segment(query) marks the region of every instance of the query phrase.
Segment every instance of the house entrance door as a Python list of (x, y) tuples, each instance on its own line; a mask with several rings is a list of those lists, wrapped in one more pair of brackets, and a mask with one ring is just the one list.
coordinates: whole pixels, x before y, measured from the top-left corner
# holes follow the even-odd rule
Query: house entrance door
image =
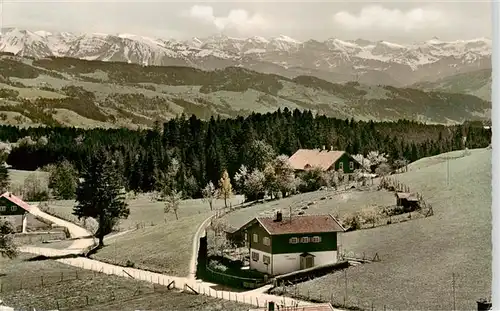
[(312, 268), (314, 265), (314, 256), (310, 254), (302, 254), (300, 257), (300, 267), (301, 271), (303, 269)]

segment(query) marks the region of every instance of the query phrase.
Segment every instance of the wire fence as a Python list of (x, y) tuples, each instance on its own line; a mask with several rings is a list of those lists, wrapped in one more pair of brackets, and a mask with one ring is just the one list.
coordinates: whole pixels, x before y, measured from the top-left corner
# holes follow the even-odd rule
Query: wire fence
[(128, 280), (112, 281), (109, 277), (95, 271), (76, 270), (57, 273), (48, 273), (33, 277), (10, 280), (3, 280), (0, 284), (0, 295), (10, 298), (5, 300), (15, 300), (16, 307), (25, 310), (41, 309), (46, 310), (54, 309), (59, 310), (70, 310), (94, 305), (107, 304), (113, 301), (119, 301), (123, 302), (141, 297), (161, 291), (157, 285), (149, 284), (143, 282), (139, 283)]

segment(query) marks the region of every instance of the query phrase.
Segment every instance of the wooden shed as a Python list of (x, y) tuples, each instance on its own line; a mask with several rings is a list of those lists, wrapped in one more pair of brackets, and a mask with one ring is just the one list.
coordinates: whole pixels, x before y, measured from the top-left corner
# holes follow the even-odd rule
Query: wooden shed
[(411, 212), (419, 208), (419, 201), (416, 195), (412, 193), (404, 192), (396, 192), (396, 205), (399, 206), (403, 207), (404, 212)]

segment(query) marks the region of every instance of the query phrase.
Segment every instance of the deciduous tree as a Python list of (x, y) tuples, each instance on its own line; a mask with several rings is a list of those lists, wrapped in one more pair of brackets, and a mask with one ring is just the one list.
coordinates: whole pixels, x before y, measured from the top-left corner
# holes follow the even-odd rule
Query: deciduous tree
[(53, 192), (55, 198), (62, 200), (67, 200), (74, 199), (75, 195), (78, 177), (78, 173), (71, 163), (65, 160), (60, 163), (54, 166), (49, 169), (49, 181), (48, 186)]
[(178, 192), (178, 191), (174, 189), (173, 191), (170, 191), (164, 195), (164, 205), (165, 203), (164, 209), (164, 213), (167, 214), (172, 211), (175, 215), (177, 221), (178, 219), (178, 211), (180, 204), (182, 200), (182, 192)]
[(219, 198), (224, 200), (225, 207), (227, 210), (227, 201), (233, 194), (233, 190), (230, 178), (228, 173), (225, 169), (220, 180), (219, 181), (219, 187), (218, 192)]
[(12, 259), (18, 256), (18, 249), (15, 243), (14, 243), (12, 234), (16, 232), (15, 231), (11, 223), (0, 218), (0, 256), (6, 258)]
[(211, 181), (210, 182), (209, 181), (203, 190), (202, 189), (203, 200), (209, 204), (210, 208), (210, 210), (213, 210), (213, 201), (216, 199), (217, 195), (217, 191), (215, 187)]

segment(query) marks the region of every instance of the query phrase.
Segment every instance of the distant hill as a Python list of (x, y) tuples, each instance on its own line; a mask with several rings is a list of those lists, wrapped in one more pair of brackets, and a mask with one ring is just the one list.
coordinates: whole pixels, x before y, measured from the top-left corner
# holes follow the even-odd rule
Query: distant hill
[(484, 69), (480, 70), (463, 73), (451, 76), (431, 82), (423, 82), (414, 84), (410, 87), (420, 88), (422, 89), (446, 92), (467, 94), (476, 96), (485, 100), (490, 101), (491, 99), (491, 91), (492, 73), (491, 69)]
[(86, 127), (91, 126), (150, 126), (157, 120), (165, 120), (182, 113), (193, 114), (204, 119), (219, 115), (223, 117), (243, 116), (256, 112), (264, 113), (287, 107), (291, 109), (310, 110), (314, 112), (340, 118), (353, 118), (363, 120), (395, 120), (403, 118), (434, 123), (454, 123), (469, 119), (482, 120), (490, 117), (491, 103), (472, 95), (443, 92), (426, 92), (418, 89), (363, 85), (355, 82), (336, 84), (310, 76), (300, 76), (293, 78), (261, 73), (237, 67), (230, 67), (220, 70), (208, 71), (187, 67), (159, 67), (117, 62), (88, 61), (69, 58), (51, 58), (37, 59), (23, 58), (3, 53), (0, 57), (0, 118), (5, 123), (26, 125), (45, 124), (62, 124)]

